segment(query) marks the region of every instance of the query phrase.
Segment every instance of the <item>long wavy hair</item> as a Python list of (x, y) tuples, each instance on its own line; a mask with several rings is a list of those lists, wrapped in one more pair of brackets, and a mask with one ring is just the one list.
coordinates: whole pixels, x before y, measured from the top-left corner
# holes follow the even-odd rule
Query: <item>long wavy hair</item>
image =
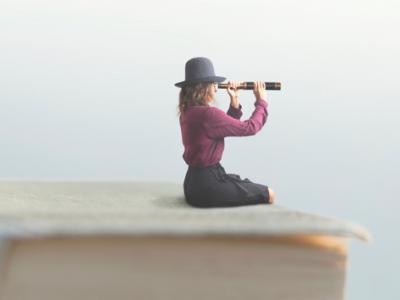
[(212, 99), (212, 95), (213, 83), (207, 82), (201, 82), (196, 84), (189, 84), (182, 87), (179, 93), (179, 104), (177, 108), (177, 115), (179, 115), (187, 110), (188, 107), (193, 106), (207, 106), (209, 101)]

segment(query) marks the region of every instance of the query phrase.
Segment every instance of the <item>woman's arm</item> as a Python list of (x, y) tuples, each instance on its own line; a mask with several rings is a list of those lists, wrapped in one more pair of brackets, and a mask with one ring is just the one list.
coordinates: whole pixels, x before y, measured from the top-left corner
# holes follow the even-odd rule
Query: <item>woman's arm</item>
[(242, 115), (242, 112), (240, 111), (242, 107), (240, 104), (239, 99), (239, 89), (237, 89), (238, 85), (242, 83), (243, 82), (229, 81), (228, 80), (228, 85), (227, 92), (230, 97), (230, 106), (227, 112), (227, 114), (239, 120)]
[(242, 109), (242, 105), (240, 103), (238, 107), (233, 106), (232, 101), (227, 112), (227, 114), (236, 119), (240, 119), (243, 113), (241, 110)]
[(266, 122), (268, 114), (267, 108), (269, 103), (265, 100), (260, 98), (254, 102), (255, 108), (249, 120), (241, 121), (228, 115), (223, 111), (216, 107), (210, 107), (207, 112), (204, 122), (204, 128), (207, 136), (216, 139), (223, 138), (229, 136), (246, 136), (255, 135), (263, 127)]
[(242, 113), (239, 109), (241, 115), (237, 114), (238, 118), (231, 116), (232, 112), (234, 114), (235, 107), (241, 107), (238, 100), (239, 91), (237, 88), (239, 82), (230, 82), (229, 80), (227, 91), (231, 99), (231, 105), (228, 111), (231, 110), (230, 114), (226, 114), (221, 110), (215, 107), (210, 108), (207, 112), (207, 116), (204, 122), (204, 126), (207, 135), (211, 138), (219, 139), (228, 136), (247, 136), (256, 134), (264, 125), (267, 119), (268, 113), (267, 109), (268, 103), (265, 99), (265, 83), (261, 81), (256, 81), (253, 90), (256, 100), (254, 104), (255, 105), (255, 109), (249, 119), (243, 122), (239, 120)]

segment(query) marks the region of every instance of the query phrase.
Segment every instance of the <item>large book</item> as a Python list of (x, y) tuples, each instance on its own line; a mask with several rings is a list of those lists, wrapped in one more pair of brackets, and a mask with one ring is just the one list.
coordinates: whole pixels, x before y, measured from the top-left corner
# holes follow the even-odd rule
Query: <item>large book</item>
[(185, 204), (182, 184), (170, 182), (146, 181), (118, 182), (68, 181), (0, 181), (0, 299), (13, 300), (46, 300), (159, 299), (259, 299), (334, 300), (345, 299), (349, 239), (356, 239), (368, 242), (372, 240), (370, 233), (362, 226), (352, 222), (322, 216), (277, 205), (262, 204), (227, 208), (195, 208)]

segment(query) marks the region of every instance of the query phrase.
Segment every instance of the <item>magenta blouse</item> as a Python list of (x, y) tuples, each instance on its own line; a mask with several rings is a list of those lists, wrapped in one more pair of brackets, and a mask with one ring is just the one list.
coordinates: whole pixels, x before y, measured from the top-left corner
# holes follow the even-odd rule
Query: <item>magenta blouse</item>
[(226, 114), (223, 110), (216, 107), (210, 106), (190, 106), (186, 111), (181, 114), (179, 119), (181, 128), (182, 140), (184, 147), (184, 152), (182, 156), (187, 165), (199, 167), (204, 167), (215, 164), (221, 160), (224, 149), (224, 138), (231, 136), (246, 136), (255, 135), (264, 125), (267, 119), (268, 113), (267, 109), (268, 105), (267, 101), (263, 99), (259, 99), (254, 102), (255, 108), (249, 120), (241, 121), (242, 112), (241, 109), (243, 105), (239, 104), (239, 108), (234, 108), (231, 104)]

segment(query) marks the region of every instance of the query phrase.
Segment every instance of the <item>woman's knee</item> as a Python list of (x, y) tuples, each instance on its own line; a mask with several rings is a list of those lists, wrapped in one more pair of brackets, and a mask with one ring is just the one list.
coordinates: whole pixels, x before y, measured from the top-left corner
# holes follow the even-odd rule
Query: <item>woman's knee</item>
[(275, 192), (270, 188), (268, 188), (269, 194), (269, 202), (267, 203), (271, 204), (275, 202)]

